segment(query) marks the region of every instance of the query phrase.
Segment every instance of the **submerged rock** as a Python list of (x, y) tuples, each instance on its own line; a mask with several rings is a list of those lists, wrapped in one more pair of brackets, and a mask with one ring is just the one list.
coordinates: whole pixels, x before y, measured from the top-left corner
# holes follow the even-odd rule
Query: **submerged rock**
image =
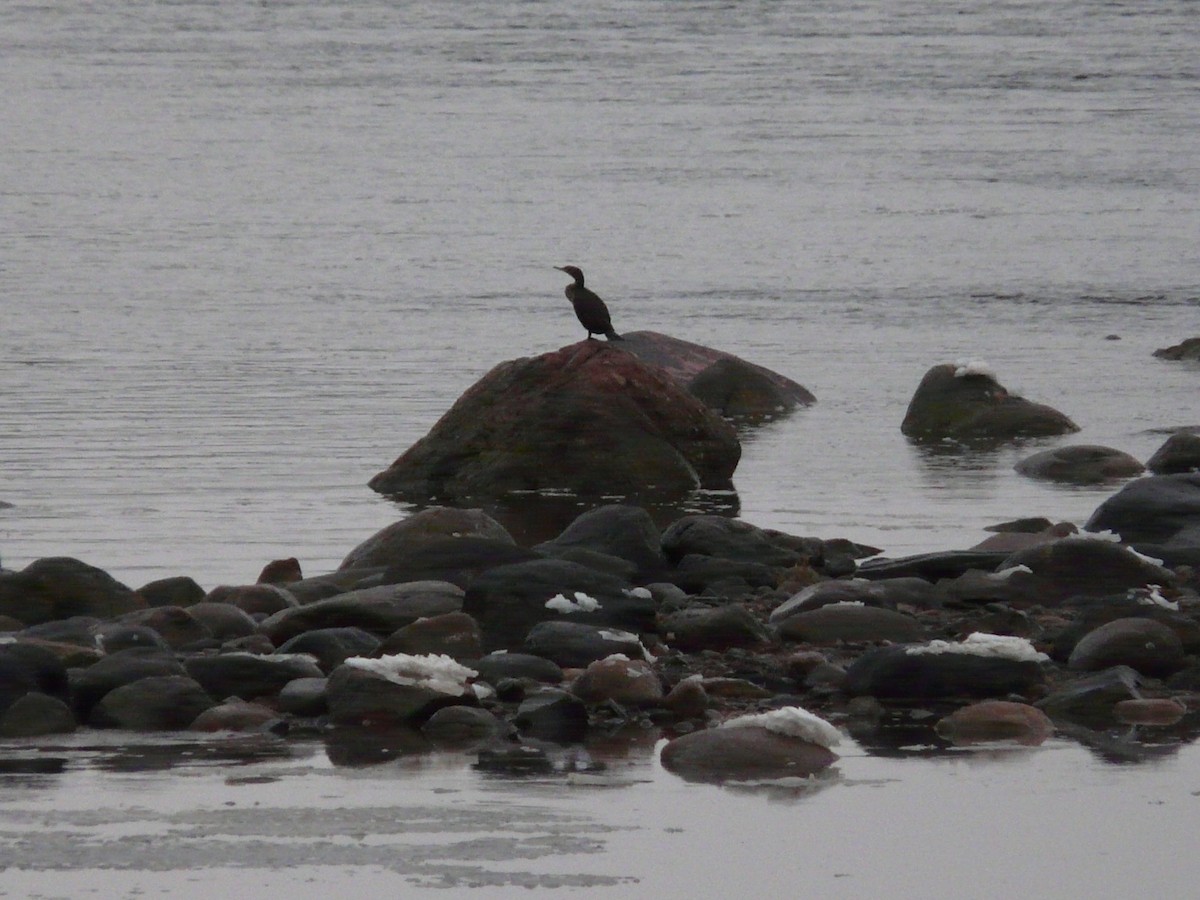
[(679, 497), (699, 487), (728, 489), (741, 452), (734, 428), (658, 368), (641, 362), (632, 354), (598, 341), (584, 341), (535, 358), (514, 360), (497, 366), (467, 391), (427, 434), (368, 484), (377, 492), (417, 500), (439, 497), (497, 497), (516, 491), (568, 490), (578, 494), (599, 496), (657, 494)]
[(1049, 436), (1077, 432), (1080, 428), (1064, 414), (1048, 406), (1032, 402), (1010, 394), (982, 365), (964, 362), (934, 366), (926, 373), (910, 402), (901, 426), (902, 433), (918, 441), (963, 440), (1006, 441), (1021, 437)]
[(1163, 348), (1154, 351), (1154, 357), (1169, 360), (1200, 360), (1200, 337), (1190, 337), (1178, 344)]
[(966, 744), (1010, 740), (1026, 745), (1039, 745), (1054, 732), (1053, 723), (1045, 713), (1031, 705), (1001, 700), (985, 700), (957, 710), (937, 723), (936, 730), (940, 736), (957, 744)]
[(1109, 447), (1093, 445), (1072, 445), (1045, 450), (1020, 460), (1015, 466), (1017, 472), (1032, 478), (1075, 484), (1093, 484), (1140, 475), (1145, 469), (1141, 462), (1129, 454)]

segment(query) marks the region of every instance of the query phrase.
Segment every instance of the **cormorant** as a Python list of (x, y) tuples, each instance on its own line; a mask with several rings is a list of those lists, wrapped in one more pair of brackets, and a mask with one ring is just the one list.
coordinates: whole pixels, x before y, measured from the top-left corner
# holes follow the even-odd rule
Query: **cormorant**
[(584, 273), (576, 266), (563, 266), (555, 268), (571, 276), (575, 282), (565, 287), (565, 294), (572, 304), (578, 319), (588, 332), (588, 340), (592, 339), (593, 333), (603, 334), (610, 340), (624, 340), (612, 327), (610, 314), (603, 300), (596, 294), (584, 286)]

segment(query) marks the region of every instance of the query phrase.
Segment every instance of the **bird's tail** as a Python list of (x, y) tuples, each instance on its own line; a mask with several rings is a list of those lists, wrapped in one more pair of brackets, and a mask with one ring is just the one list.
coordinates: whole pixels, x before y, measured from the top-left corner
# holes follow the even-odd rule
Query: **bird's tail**
[(616, 340), (622, 341), (625, 339), (610, 328), (605, 334), (606, 338), (611, 341)]

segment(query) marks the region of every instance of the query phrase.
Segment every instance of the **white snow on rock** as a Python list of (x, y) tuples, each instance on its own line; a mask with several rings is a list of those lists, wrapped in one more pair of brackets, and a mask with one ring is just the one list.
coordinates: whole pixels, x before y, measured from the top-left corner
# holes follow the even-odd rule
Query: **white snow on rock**
[(449, 695), (460, 696), (466, 692), (468, 679), (478, 675), (476, 671), (462, 665), (447, 655), (419, 655), (398, 654), (377, 658), (355, 657), (346, 659), (344, 664), (379, 676), (399, 685), (418, 686)]
[(1014, 575), (1019, 573), (1032, 574), (1032, 569), (1022, 563), (1018, 565), (1009, 567), (993, 573), (993, 577), (997, 579), (1007, 579)]
[(1168, 600), (1160, 593), (1161, 585), (1151, 584), (1144, 589), (1132, 589), (1129, 593), (1140, 605), (1157, 606), (1173, 611), (1179, 611), (1178, 602)]
[(601, 608), (600, 602), (583, 592), (574, 592), (574, 599), (567, 598), (564, 594), (557, 594), (545, 603), (545, 607), (563, 614), (570, 614), (580, 612), (591, 612)]
[(798, 738), (828, 748), (835, 746), (841, 742), (841, 735), (837, 728), (828, 722), (801, 707), (791, 706), (764, 713), (747, 715), (724, 721), (719, 728), (758, 727), (783, 735)]
[(1018, 661), (1041, 662), (1050, 660), (1047, 655), (1036, 650), (1028, 640), (1018, 637), (975, 632), (960, 642), (937, 640), (932, 641), (927, 644), (913, 646), (906, 649), (907, 655), (934, 655), (948, 653), (980, 656)]
[(988, 377), (994, 380), (996, 379), (994, 371), (985, 361), (973, 359), (958, 359), (954, 361), (955, 368), (954, 377), (959, 378), (966, 377), (972, 375), (979, 375)]

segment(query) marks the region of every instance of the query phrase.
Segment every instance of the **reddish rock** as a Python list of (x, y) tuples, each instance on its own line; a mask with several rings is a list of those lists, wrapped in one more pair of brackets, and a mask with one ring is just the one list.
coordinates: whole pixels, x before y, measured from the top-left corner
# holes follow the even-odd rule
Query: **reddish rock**
[(688, 780), (712, 782), (807, 777), (828, 767), (839, 757), (831, 750), (818, 744), (758, 727), (711, 728), (684, 735), (667, 743), (663, 749), (661, 757), (664, 768)]
[(257, 580), (257, 584), (285, 584), (299, 581), (303, 579), (300, 563), (295, 557), (270, 561), (262, 570)]
[(261, 704), (248, 702), (236, 698), (232, 698), (200, 713), (189, 726), (189, 730), (202, 732), (231, 731), (237, 732), (262, 730), (279, 720), (279, 713)]
[(624, 706), (642, 706), (655, 704), (663, 698), (662, 686), (650, 665), (643, 660), (632, 660), (619, 657), (609, 657), (590, 664), (572, 686), (571, 692), (588, 704), (598, 704), (610, 699)]
[(240, 586), (219, 586), (210, 591), (204, 599), (204, 603), (226, 603), (237, 607), (250, 615), (269, 615), (298, 605), (294, 598), (284, 589), (270, 583)]
[(682, 495), (696, 488), (728, 488), (741, 453), (735, 429), (680, 386), (666, 372), (604, 342), (583, 341), (548, 354), (500, 364), (466, 392), (425, 437), (369, 482), (372, 488), (382, 493), (418, 500), (434, 497), (500, 496), (509, 492), (563, 489), (586, 495), (642, 494)]
[(443, 654), (459, 661), (474, 660), (483, 655), (481, 629), (473, 617), (463, 612), (451, 612), (442, 615), (420, 618), (396, 631), (383, 642), (378, 651), (379, 655), (407, 654), (412, 655)]
[(1127, 724), (1154, 725), (1172, 725), (1179, 721), (1187, 711), (1186, 706), (1178, 701), (1169, 698), (1159, 699), (1132, 699), (1120, 701), (1113, 706), (1114, 717), (1120, 722)]
[(1009, 740), (1026, 745), (1039, 745), (1053, 733), (1054, 727), (1049, 717), (1039, 709), (1028, 704), (997, 700), (986, 700), (959, 709), (938, 722), (936, 728), (938, 734), (956, 744), (965, 744)]

